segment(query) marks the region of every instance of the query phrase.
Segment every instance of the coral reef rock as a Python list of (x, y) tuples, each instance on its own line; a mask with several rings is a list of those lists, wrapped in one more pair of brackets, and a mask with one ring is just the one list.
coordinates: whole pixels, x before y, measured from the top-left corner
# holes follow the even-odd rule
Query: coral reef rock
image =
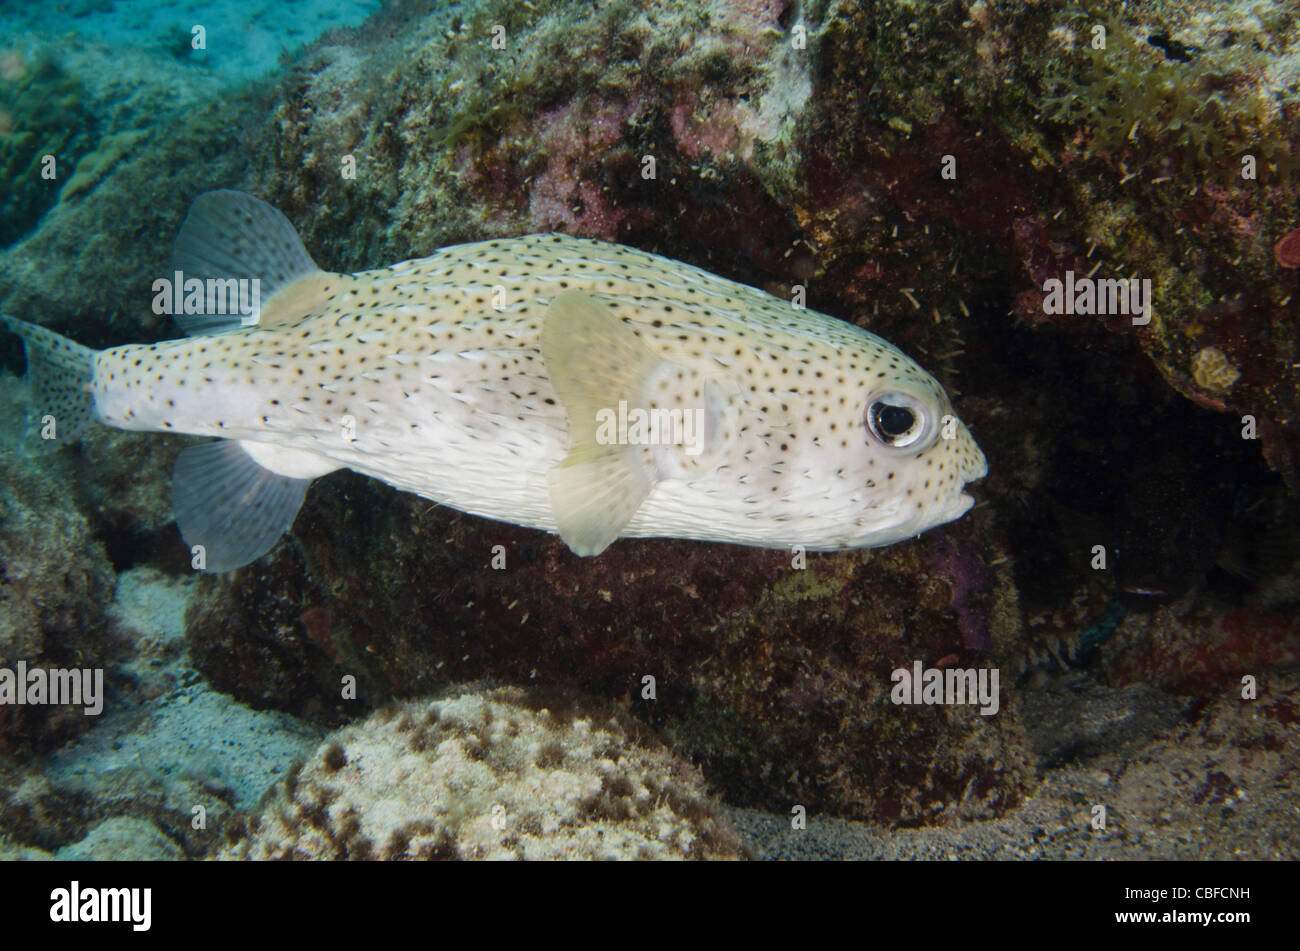
[[(9, 431), (0, 442), (0, 667), (14, 670), (20, 661), (29, 669), (83, 668), (101, 665), (112, 649), (104, 606), (111, 600), (115, 579), (102, 543), (94, 537), (87, 519), (69, 503), (75, 483), (65, 469), (19, 451)], [(0, 752), (48, 748), (78, 734), (89, 725), (82, 706), (8, 703), (0, 706)], [(13, 380), (0, 377), (0, 411), (9, 411), (19, 389)]]
[(83, 840), (60, 849), (56, 855), (58, 859), (81, 860), (146, 861), (174, 861), (184, 859), (184, 854), (180, 847), (152, 822), (134, 817), (120, 816), (107, 819), (93, 828)]
[[(888, 699), (892, 671), (921, 658), (928, 667), (953, 654), (966, 666), (984, 665), (1018, 635), (1015, 596), (1007, 565), (987, 567), (999, 555), (982, 511), (915, 542), (864, 552), (809, 554), (804, 567), (788, 552), (654, 540), (622, 540), (597, 559), (578, 558), (553, 536), (465, 516), (348, 474), (313, 489), (290, 538), (271, 557), (230, 575), (200, 579), (200, 605), (186, 617), (196, 667), (218, 687), (248, 703), (302, 715), (337, 709), (341, 675), (356, 676), (359, 700), (371, 706), (429, 693), (448, 683), (481, 680), (568, 688), (611, 699), (637, 697), (632, 710), (694, 759), (729, 802), (786, 811), (797, 802), (808, 809), (907, 824), (928, 821), (960, 804), (965, 817), (995, 815), (1020, 799), (1027, 780), (1025, 751), (1013, 703), (1004, 703), (996, 716), (981, 716), (969, 707), (944, 711), (892, 705)], [(498, 571), (491, 565), (496, 544), (506, 553)], [(655, 680), (656, 698), (643, 697), (647, 675)]]
[(467, 688), (448, 692), (438, 699), (414, 701), (383, 709), (359, 725), (346, 727), (330, 737), (298, 771), (272, 789), (260, 817), (249, 820), (247, 834), (222, 850), (219, 858), (296, 859), (531, 859), (580, 858), (711, 859), (744, 857), (743, 848), (705, 792), (700, 773), (616, 709), (582, 705), (563, 695), (502, 688), (479, 691)]

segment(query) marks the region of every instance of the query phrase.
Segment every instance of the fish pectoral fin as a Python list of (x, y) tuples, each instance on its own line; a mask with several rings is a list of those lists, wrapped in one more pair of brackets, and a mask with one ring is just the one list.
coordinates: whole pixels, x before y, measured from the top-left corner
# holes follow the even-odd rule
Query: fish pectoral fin
[(621, 534), (655, 484), (632, 447), (616, 447), (617, 452), (604, 451), (607, 447), (597, 447), (600, 452), (574, 451), (548, 473), (550, 495), (559, 535), (574, 553), (581, 556), (599, 555)]
[(549, 379), (566, 414), (570, 441), (570, 454), (548, 473), (550, 495), (559, 535), (577, 555), (598, 555), (622, 533), (658, 480), (644, 446), (621, 445), (609, 438), (608, 416), (618, 412), (620, 401), (638, 406), (648, 379), (664, 362), (643, 343), (637, 334), (590, 294), (568, 290), (549, 306), (541, 331), (541, 348)]
[(210, 572), (224, 572), (247, 565), (269, 552), (281, 536), (291, 527), (312, 480), (278, 474), (258, 464), (238, 441), (221, 440), (184, 449), (178, 456), (173, 470), (172, 501), (176, 523), (187, 546), (202, 546), (202, 559), (195, 551), (195, 566)]
[[(321, 284), (336, 275), (324, 275), (307, 252), (292, 224), (280, 211), (253, 196), (229, 189), (202, 193), (193, 202), (173, 246), (172, 267), (180, 276), (182, 287), (172, 292), (185, 298), (185, 288), (193, 278), (203, 283), (204, 304), (200, 313), (174, 313), (173, 317), (187, 335), (216, 334), (255, 326), (269, 327), (271, 318), (285, 324), (305, 314), (308, 303), (318, 297)], [(272, 301), (282, 290), (304, 310), (295, 313), (281, 301), (264, 316), (260, 303)], [(242, 304), (250, 304), (251, 314), (241, 311)]]

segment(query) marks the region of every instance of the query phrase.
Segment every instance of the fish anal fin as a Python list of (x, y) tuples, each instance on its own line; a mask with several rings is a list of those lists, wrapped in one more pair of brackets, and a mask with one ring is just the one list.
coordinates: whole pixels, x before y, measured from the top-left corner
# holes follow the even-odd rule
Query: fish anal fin
[(259, 465), (239, 442), (221, 440), (184, 449), (178, 456), (173, 472), (172, 499), (175, 518), (185, 543), (195, 549), (201, 546), (202, 559), (195, 564), (208, 572), (229, 571), (251, 563), (270, 551), (282, 535), (291, 527), (312, 479), (281, 475)]

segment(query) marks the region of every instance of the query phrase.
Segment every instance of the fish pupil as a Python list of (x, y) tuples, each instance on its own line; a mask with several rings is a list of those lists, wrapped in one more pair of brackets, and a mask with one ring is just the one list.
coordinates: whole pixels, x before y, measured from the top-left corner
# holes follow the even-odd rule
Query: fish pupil
[(912, 411), (906, 407), (894, 406), (887, 404), (882, 404), (877, 407), (875, 423), (877, 432), (886, 438), (891, 439), (904, 435), (911, 430), (915, 422), (915, 417)]

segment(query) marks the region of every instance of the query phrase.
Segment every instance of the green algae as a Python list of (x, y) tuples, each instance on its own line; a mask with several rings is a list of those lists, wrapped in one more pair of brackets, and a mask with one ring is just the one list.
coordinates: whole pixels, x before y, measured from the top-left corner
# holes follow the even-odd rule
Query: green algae
[(85, 104), (85, 91), (80, 79), (70, 74), (48, 53), (39, 53), (28, 62), (17, 52), (8, 52), (6, 73), (0, 80), (0, 108), (6, 129), (0, 136), (0, 177), (8, 186), (0, 199), (0, 246), (11, 244), (26, 234), (45, 212), (58, 201), (58, 180), (46, 180), (41, 175), (44, 156), (54, 155), (59, 168), (92, 132), (92, 123)]
[[(1130, 172), (1142, 167), (1194, 173), (1217, 167), (1235, 171), (1243, 154), (1253, 154), (1281, 175), (1291, 175), (1296, 166), (1284, 117), (1300, 111), (1300, 96), (1294, 88), (1267, 89), (1262, 80), (1271, 65), (1292, 48), (1294, 27), (1278, 23), (1265, 48), (1246, 37), (1215, 49), (1195, 47), (1176, 40), (1158, 18), (1137, 26), (1100, 10), (1077, 9), (1070, 14), (1062, 39), (1073, 33), (1074, 51), (1046, 70), (1042, 115), (1051, 121), (1088, 128), (1092, 152), (1125, 154)], [(1099, 27), (1104, 29), (1104, 43), (1094, 42)]]
[(68, 178), (59, 194), (59, 201), (67, 201), (92, 189), (104, 178), (107, 173), (133, 150), (149, 134), (143, 130), (130, 130), (116, 133), (105, 138), (96, 150), (82, 157), (78, 162), (72, 176)]

